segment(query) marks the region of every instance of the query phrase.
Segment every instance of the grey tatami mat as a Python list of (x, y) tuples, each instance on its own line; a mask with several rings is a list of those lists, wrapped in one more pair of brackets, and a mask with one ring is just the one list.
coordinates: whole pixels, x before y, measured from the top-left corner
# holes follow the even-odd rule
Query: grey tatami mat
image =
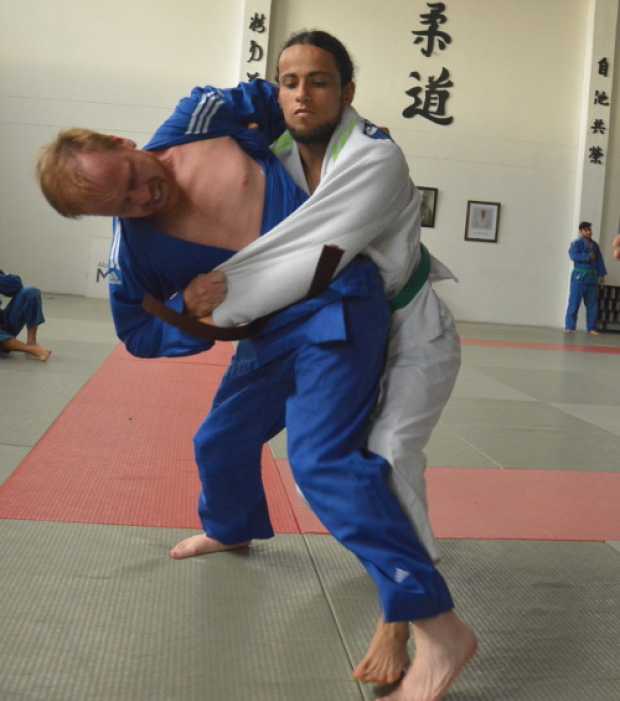
[(30, 450), (30, 446), (20, 446), (8, 445), (0, 443), (0, 486), (8, 478)]
[[(620, 554), (606, 544), (515, 542), (442, 541), (443, 560), (441, 568), (451, 588), (461, 615), (476, 628), (480, 639), (479, 656), (465, 671), (448, 697), (452, 701), (609, 701), (620, 698), (620, 609)], [(374, 627), (377, 613), (373, 588), (367, 579), (360, 578), (361, 568), (353, 558), (330, 538), (308, 535), (307, 540), (352, 661), (362, 658)], [(367, 700), (375, 698), (374, 689), (364, 689)]]
[(276, 459), (287, 459), (288, 455), (287, 450), (287, 435), (286, 430), (283, 430), (272, 439), (270, 440), (269, 444), (273, 454)]
[(351, 678), (351, 669), (303, 537), (280, 537), (257, 547), (252, 555), (229, 553), (177, 562), (168, 559), (166, 549), (188, 531), (6, 521), (2, 523), (3, 592), (0, 607), (0, 698), (4, 701), (220, 701), (362, 701), (359, 687)]
[(17, 352), (0, 358), (0, 383), (5, 411), (0, 422), (0, 443), (32, 447), (77, 392), (89, 379), (117, 344), (113, 342), (82, 343), (71, 341), (56, 341), (48, 344), (53, 350), (51, 358), (45, 364)]
[[(580, 329), (575, 335), (566, 335), (562, 328), (557, 328), (521, 325), (511, 325), (491, 323), (457, 321), (457, 330), (462, 337), (490, 340), (510, 341), (518, 343), (524, 341), (536, 343), (601, 346), (620, 346), (620, 336), (613, 334), (602, 334), (594, 338)], [(579, 329), (584, 320), (580, 314)]]
[(485, 373), (504, 384), (539, 400), (549, 402), (608, 404), (611, 406), (619, 404), (617, 389), (615, 383), (610, 384), (607, 373), (587, 374), (584, 370), (584, 363), (581, 358), (581, 364), (577, 370), (571, 370), (564, 367), (555, 370), (530, 368), (525, 369), (516, 367), (483, 367)]

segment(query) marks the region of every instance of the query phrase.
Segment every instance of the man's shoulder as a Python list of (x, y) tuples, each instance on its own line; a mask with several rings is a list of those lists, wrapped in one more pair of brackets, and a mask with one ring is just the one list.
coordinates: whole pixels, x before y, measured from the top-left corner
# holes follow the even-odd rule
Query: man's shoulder
[(369, 166), (394, 169), (400, 176), (403, 168), (408, 168), (405, 156), (399, 145), (384, 131), (373, 123), (366, 119), (358, 116), (352, 147), (350, 151), (350, 157), (362, 159)]
[(378, 126), (367, 119), (361, 117), (361, 128), (363, 135), (375, 140), (383, 140), (393, 141), (389, 133), (383, 128)]

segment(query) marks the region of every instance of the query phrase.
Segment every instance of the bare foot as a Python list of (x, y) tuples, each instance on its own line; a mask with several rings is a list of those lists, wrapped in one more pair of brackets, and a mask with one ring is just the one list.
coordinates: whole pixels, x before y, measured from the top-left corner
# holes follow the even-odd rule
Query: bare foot
[(595, 330), (592, 330), (588, 332), (590, 334), (588, 335), (597, 336), (601, 334), (599, 332)]
[(353, 676), (363, 683), (381, 685), (392, 684), (401, 678), (409, 665), (409, 657), (407, 651), (407, 642), (409, 638), (409, 626), (408, 622), (398, 623), (385, 623), (381, 617), (368, 650), (364, 658), (353, 672)]
[(250, 542), (228, 545), (209, 537), (205, 534), (198, 534), (189, 537), (181, 541), (169, 551), (169, 556), (173, 559), (183, 559), (201, 555), (225, 551), (247, 547)]
[(46, 362), (51, 355), (52, 351), (37, 345), (33, 346), (32, 355), (41, 361)]
[(477, 650), (477, 640), (473, 630), (456, 616), (455, 612), (451, 611), (433, 618), (415, 622), (413, 626), (416, 648), (416, 655), (413, 663), (398, 689), (393, 693), (385, 697), (386, 701), (441, 701), (466, 664), (472, 659)]

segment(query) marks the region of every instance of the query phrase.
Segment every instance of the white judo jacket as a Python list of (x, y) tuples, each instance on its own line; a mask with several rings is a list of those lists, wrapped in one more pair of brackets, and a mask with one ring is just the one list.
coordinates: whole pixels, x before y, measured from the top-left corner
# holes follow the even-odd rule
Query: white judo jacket
[[(379, 268), (388, 298), (394, 298), (406, 284), (420, 259), (420, 195), (410, 178), (408, 166), (401, 148), (349, 106), (328, 145), (319, 185), (307, 201), (285, 220), (217, 268), (227, 274), (228, 292), (224, 302), (214, 310), (213, 320), (217, 326), (235, 326), (276, 311), (307, 295), (323, 245), (336, 245), (345, 251), (338, 271), (361, 252), (371, 258)], [(460, 352), (451, 314), (433, 290), (429, 281), (455, 277), (443, 264), (431, 257), (431, 277), (409, 304), (393, 314), (382, 393), (367, 447), (385, 457), (393, 467), (392, 485), (432, 558), (437, 559), (438, 553), (427, 513), (424, 474), (426, 463), (423, 450), (454, 385), (460, 362)], [(309, 192), (297, 146), (287, 131), (272, 148), (299, 186)]]
[[(349, 107), (345, 112), (338, 128), (331, 138), (323, 164), (320, 184), (309, 199), (276, 227), (237, 253), (218, 268), (227, 274), (229, 294), (212, 315), (217, 326), (231, 326), (241, 324), (276, 311), (303, 298), (308, 292), (319, 256), (324, 245), (335, 245), (345, 250), (338, 271), (360, 253), (367, 255), (376, 263), (382, 275), (388, 298), (393, 298), (404, 286), (420, 258), (420, 195), (411, 181), (406, 159), (398, 146)], [(287, 132), (274, 145), (275, 152), (299, 186), (308, 189), (296, 144)], [(454, 277), (443, 265), (433, 259), (431, 274), (434, 279)], [(434, 325), (431, 314), (426, 321)]]

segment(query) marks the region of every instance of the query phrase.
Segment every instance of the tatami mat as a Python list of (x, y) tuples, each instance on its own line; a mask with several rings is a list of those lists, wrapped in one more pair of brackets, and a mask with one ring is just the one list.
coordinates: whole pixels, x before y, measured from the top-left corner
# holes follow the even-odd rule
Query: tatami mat
[[(231, 344), (218, 344), (212, 352), (180, 360), (136, 360), (119, 346), (75, 398), (0, 489), (0, 518), (199, 529), (195, 506), (199, 489), (194, 460), (192, 438), (206, 415), (232, 352)], [(533, 401), (454, 397), (444, 413), (440, 431), (449, 428), (462, 445), (479, 456), (481, 468), (446, 469), (441, 466), (428, 470), (431, 517), (437, 536), (446, 538), (610, 540), (620, 539), (617, 505), (620, 501), (620, 437), (547, 404)], [(263, 474), (273, 526), (278, 533), (325, 533), (324, 529), (298, 495), (286, 460), (275, 461), (268, 446), (263, 450)], [(507, 370), (495, 367), (490, 371), (508, 385)], [(525, 371), (511, 371), (519, 380), (531, 384)], [(275, 443), (275, 450), (284, 451), (281, 436)]]
[(487, 348), (515, 348), (536, 350), (589, 353), (602, 354), (620, 354), (620, 347), (608, 345), (571, 343), (570, 341), (564, 340), (560, 343), (520, 342), (516, 341), (502, 340), (463, 339), (463, 345), (470, 346), (477, 346)]
[[(77, 395), (0, 489), (0, 518), (199, 529), (196, 509), (199, 486), (193, 451), (193, 436), (209, 411), (213, 397), (233, 351), (228, 343), (210, 353), (178, 361), (137, 361), (119, 346)], [(281, 533), (297, 533), (298, 529), (271, 452), (266, 446), (263, 452), (263, 475), (274, 529)]]
[(2, 484), (10, 475), (28, 453), (31, 447), (27, 446), (16, 446), (4, 444), (0, 444), (0, 484)]
[[(373, 687), (359, 687), (351, 678), (351, 668), (363, 656), (378, 615), (374, 590), (357, 561), (329, 536), (282, 536), (242, 553), (228, 553), (179, 562), (168, 559), (167, 550), (186, 531), (6, 521), (3, 526), (2, 554), (11, 567), (3, 570), (3, 634), (0, 638), (0, 685), (3, 701), (107, 701), (223, 699), (230, 701), (357, 701), (376, 698)], [(620, 683), (617, 631), (620, 626), (620, 553), (605, 544), (483, 543), (444, 541), (442, 568), (462, 615), (477, 629), (481, 642), (479, 657), (461, 676), (449, 698), (457, 701), (612, 701)]]
[[(375, 698), (378, 690), (360, 686), (350, 677), (374, 630), (378, 612), (374, 588), (356, 561), (329, 536), (298, 534), (322, 529), (295, 490), (286, 462), (284, 435), (271, 443), (278, 461), (266, 450), (263, 465), (276, 528), (288, 523), (291, 532), (246, 551), (175, 562), (167, 557), (169, 547), (198, 528), (194, 509), (198, 486), (190, 437), (205, 413), (233, 349), (226, 343), (196, 357), (145, 362), (116, 349), (111, 373), (97, 373), (56, 420), (65, 403), (91, 375), (115, 343), (106, 302), (46, 296), (48, 319), (43, 337), (55, 350), (47, 366), (14, 355), (0, 363), (3, 394), (12, 408), (0, 422), (0, 481), (25, 457), (0, 492), (2, 579), (0, 655), (0, 701), (361, 701)], [(443, 568), (461, 613), (480, 634), (480, 653), (445, 701), (615, 701), (620, 698), (620, 538), (610, 527), (618, 506), (618, 352), (620, 337), (564, 337), (560, 330), (459, 323), (466, 339), (459, 384), (428, 449), (431, 511), (442, 536)], [(539, 538), (614, 538), (607, 543), (546, 541)], [(529, 541), (480, 540), (508, 536)], [(29, 393), (37, 399), (35, 411), (25, 398)]]
[(11, 522), (3, 523), (2, 558), (12, 566), (3, 568), (3, 631), (0, 637), (0, 688), (3, 701), (211, 701), (361, 701), (359, 686), (351, 679), (351, 667), (303, 539), (283, 536), (253, 548), (250, 554), (228, 553), (178, 562), (168, 559), (167, 549), (187, 532), (170, 530)]
[[(619, 644), (615, 633), (620, 625), (620, 554), (605, 544), (469, 542), (444, 541), (441, 545), (443, 556), (440, 567), (453, 593), (459, 612), (477, 631), (480, 638), (480, 651), (475, 663), (467, 668), (448, 697), (452, 701), (609, 701), (617, 698), (620, 687)], [(373, 588), (355, 559), (330, 538), (306, 535), (313, 558), (351, 659), (358, 660), (364, 653), (375, 624), (376, 609)], [(376, 698), (375, 690), (365, 688), (366, 699)]]
[[(620, 539), (620, 473), (586, 473), (561, 471), (429, 468), (427, 472), (428, 496), (431, 520), (436, 537), (493, 540), (543, 540), (604, 541)], [(288, 462), (278, 459), (276, 463), (301, 532), (305, 533), (326, 534), (326, 530), (296, 490)]]

